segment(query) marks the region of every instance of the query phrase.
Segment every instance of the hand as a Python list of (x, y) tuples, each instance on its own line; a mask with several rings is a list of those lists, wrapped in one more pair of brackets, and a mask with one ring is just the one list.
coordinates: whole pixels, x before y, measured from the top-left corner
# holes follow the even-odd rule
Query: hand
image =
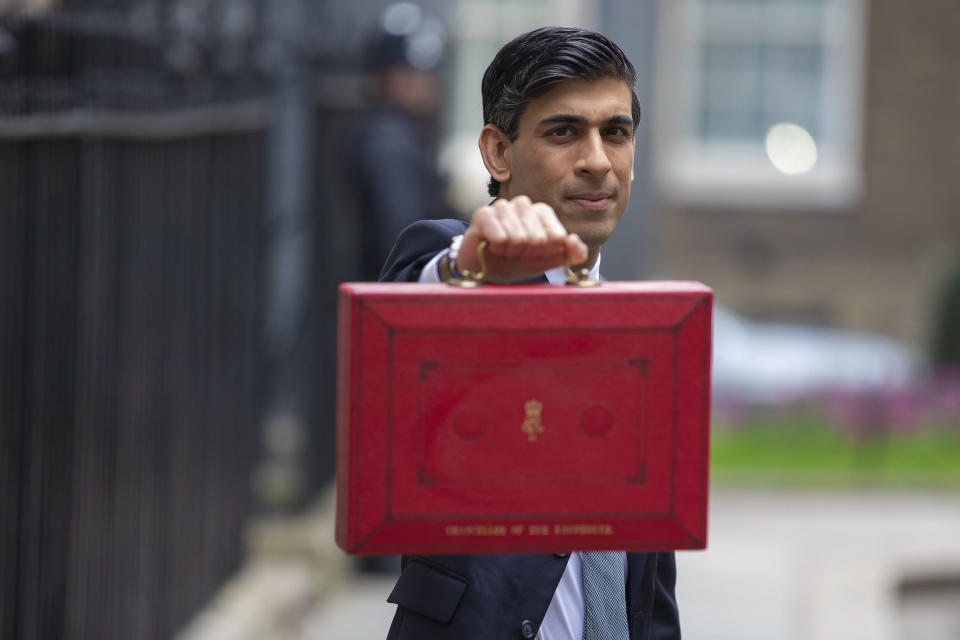
[(548, 269), (563, 265), (568, 258), (572, 265), (583, 263), (588, 259), (588, 248), (576, 234), (568, 234), (551, 207), (544, 203), (534, 203), (526, 196), (519, 196), (508, 201), (502, 198), (475, 211), (460, 248), (457, 260), (458, 270), (478, 271), (480, 266), (477, 256), (477, 247), (482, 240), (489, 242), (484, 255), (487, 266), (485, 280), (491, 282), (506, 282), (536, 277)]

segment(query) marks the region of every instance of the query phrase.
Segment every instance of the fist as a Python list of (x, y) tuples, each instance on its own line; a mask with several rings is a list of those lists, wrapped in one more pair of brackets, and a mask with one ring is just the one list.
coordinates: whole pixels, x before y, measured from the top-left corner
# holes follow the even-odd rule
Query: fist
[(551, 207), (544, 203), (534, 203), (526, 196), (519, 196), (510, 200), (500, 199), (475, 211), (464, 237), (457, 259), (458, 270), (478, 271), (480, 267), (476, 248), (485, 239), (488, 243), (484, 255), (487, 269), (485, 281), (506, 282), (536, 277), (548, 269), (563, 265), (567, 259), (572, 264), (584, 263), (588, 257), (588, 248), (576, 234), (568, 234)]

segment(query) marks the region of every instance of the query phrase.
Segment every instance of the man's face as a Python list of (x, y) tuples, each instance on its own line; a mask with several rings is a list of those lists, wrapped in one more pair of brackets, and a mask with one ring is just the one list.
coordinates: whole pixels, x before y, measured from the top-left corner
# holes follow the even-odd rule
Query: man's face
[(506, 149), (510, 178), (501, 185), (501, 195), (510, 198), (525, 194), (534, 202), (543, 202), (551, 206), (568, 232), (577, 233), (590, 248), (597, 248), (609, 238), (628, 203), (633, 172), (634, 134), (631, 113), (631, 90), (623, 80), (612, 78), (589, 81), (564, 81), (545, 94), (530, 101), (519, 119), (517, 137)]

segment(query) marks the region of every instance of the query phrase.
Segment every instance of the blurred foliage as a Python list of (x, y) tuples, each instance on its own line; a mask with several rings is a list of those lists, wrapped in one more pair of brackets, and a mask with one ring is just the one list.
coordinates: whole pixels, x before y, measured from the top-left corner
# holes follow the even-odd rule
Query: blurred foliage
[(830, 420), (819, 412), (810, 410), (795, 410), (790, 412), (766, 412), (749, 417), (735, 424), (715, 423), (711, 436), (711, 475), (714, 482), (829, 486), (872, 485), (887, 487), (905, 486), (960, 487), (960, 424), (946, 420), (919, 425), (909, 430), (876, 429), (868, 437)]

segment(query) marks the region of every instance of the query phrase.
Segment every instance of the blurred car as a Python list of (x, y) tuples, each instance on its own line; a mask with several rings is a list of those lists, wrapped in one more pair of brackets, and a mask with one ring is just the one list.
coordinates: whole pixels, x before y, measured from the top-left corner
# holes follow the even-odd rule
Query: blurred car
[(828, 392), (863, 392), (907, 388), (923, 368), (923, 361), (914, 351), (894, 339), (878, 335), (796, 324), (751, 321), (720, 305), (715, 305), (713, 315), (713, 361), (712, 382), (714, 399), (757, 404), (779, 404), (811, 395)]

